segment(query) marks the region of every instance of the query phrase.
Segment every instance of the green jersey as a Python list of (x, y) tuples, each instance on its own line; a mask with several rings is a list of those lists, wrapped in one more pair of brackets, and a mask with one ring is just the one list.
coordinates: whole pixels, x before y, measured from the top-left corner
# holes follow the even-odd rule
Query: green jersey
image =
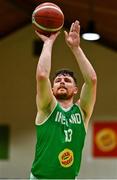
[(83, 147), (86, 134), (82, 116), (81, 111), (78, 105), (74, 104), (69, 110), (65, 110), (65, 109), (61, 107), (59, 103), (58, 102), (56, 106), (54, 109), (47, 119), (40, 125), (36, 125), (37, 140), (35, 157), (34, 162), (33, 162), (31, 171), (34, 176), (39, 179), (75, 179), (75, 178), (78, 174), (80, 167), (82, 152)]

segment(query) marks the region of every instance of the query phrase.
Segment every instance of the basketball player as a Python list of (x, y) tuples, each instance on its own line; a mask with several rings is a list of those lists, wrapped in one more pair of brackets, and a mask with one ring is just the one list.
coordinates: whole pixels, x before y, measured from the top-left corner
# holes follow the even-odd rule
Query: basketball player
[(79, 66), (84, 79), (84, 84), (81, 91), (80, 99), (73, 103), (74, 95), (76, 95), (78, 91), (76, 79), (72, 71), (66, 70), (61, 70), (57, 72), (54, 79), (52, 88), (49, 78), (50, 73), (51, 69), (51, 57), (53, 44), (59, 33), (53, 34), (49, 37), (47, 37), (36, 32), (39, 37), (44, 43), (37, 67), (36, 75), (37, 85), (37, 95), (36, 99), (38, 112), (35, 123), (36, 125), (37, 140), (35, 158), (32, 165), (31, 172), (31, 179), (75, 179), (79, 172), (80, 166), (83, 147), (89, 121), (92, 114), (96, 98), (96, 89), (97, 81), (96, 74), (92, 66), (84, 54), (80, 46), (80, 26), (78, 21), (75, 21), (71, 26), (69, 33), (65, 32), (65, 39), (67, 44), (73, 53)]

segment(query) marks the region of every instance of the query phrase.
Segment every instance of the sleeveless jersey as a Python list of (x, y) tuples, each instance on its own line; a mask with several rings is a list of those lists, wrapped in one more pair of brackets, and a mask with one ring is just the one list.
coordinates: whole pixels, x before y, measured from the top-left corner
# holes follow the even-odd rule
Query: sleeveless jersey
[(79, 107), (75, 104), (68, 110), (67, 111), (61, 107), (59, 103), (58, 102), (56, 106), (44, 123), (40, 125), (36, 125), (36, 129), (37, 139), (35, 157), (34, 162), (33, 162), (31, 171), (34, 176), (39, 179), (75, 179), (75, 178), (78, 174), (80, 167), (82, 152), (83, 147), (86, 134), (81, 112)]

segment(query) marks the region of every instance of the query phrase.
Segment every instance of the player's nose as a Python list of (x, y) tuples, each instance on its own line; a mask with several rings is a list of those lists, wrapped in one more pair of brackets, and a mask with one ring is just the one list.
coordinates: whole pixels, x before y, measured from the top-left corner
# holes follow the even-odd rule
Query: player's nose
[(61, 84), (65, 84), (65, 82), (63, 78), (60, 83)]

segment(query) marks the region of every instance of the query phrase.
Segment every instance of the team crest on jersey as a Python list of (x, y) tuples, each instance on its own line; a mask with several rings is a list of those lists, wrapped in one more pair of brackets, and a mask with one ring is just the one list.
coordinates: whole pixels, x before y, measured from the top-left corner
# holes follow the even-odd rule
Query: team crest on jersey
[(58, 157), (61, 165), (62, 166), (66, 168), (71, 166), (73, 164), (74, 160), (73, 152), (69, 149), (65, 148), (67, 149), (65, 149), (61, 152), (60, 153)]

